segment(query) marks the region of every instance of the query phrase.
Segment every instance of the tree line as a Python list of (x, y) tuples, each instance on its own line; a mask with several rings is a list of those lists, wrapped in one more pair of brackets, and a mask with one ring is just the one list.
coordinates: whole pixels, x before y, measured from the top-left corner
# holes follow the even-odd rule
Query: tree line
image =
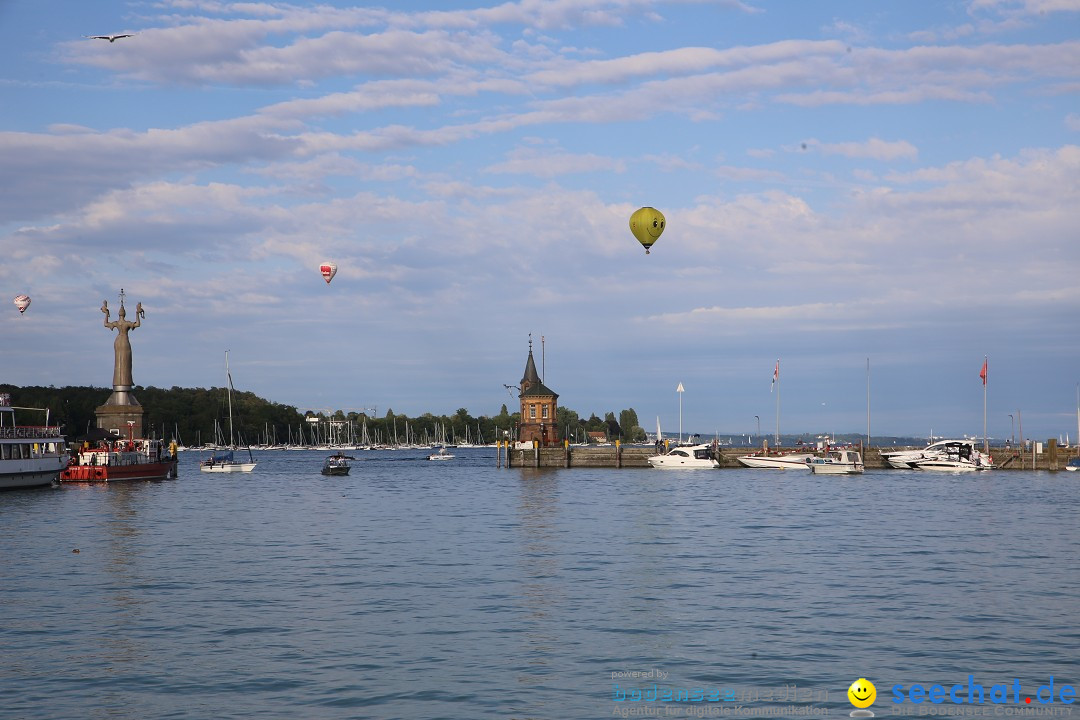
[[(380, 418), (361, 412), (301, 412), (295, 407), (265, 400), (252, 392), (232, 392), (233, 424), (238, 443), (258, 444), (311, 442), (312, 424), (307, 419), (318, 418), (320, 427), (324, 421), (340, 421), (349, 424), (357, 434), (354, 439), (359, 443), (361, 430), (366, 426), (369, 440), (387, 443), (406, 441), (406, 426), (411, 439), (435, 441), (487, 443), (515, 437), (521, 412), (511, 413), (504, 403), (497, 414), (474, 417), (466, 408), (460, 408), (452, 415), (424, 414), (412, 417), (389, 410)], [(216, 428), (228, 435), (227, 392), (225, 388), (158, 388), (151, 386), (134, 386), (132, 393), (145, 409), (144, 431), (148, 436), (167, 440), (176, 439), (189, 446), (216, 442)], [(94, 409), (108, 400), (111, 391), (104, 388), (77, 386), (61, 387), (0, 385), (0, 392), (10, 393), (14, 406), (49, 409), (51, 424), (58, 425), (70, 441), (82, 436), (96, 425)], [(605, 413), (602, 419), (593, 413), (585, 420), (574, 410), (559, 406), (556, 417), (560, 436), (575, 441), (583, 441), (589, 432), (604, 432), (609, 440), (619, 439), (625, 442), (643, 442), (646, 436), (633, 409)], [(20, 414), (20, 423), (37, 424), (44, 420), (23, 418)]]

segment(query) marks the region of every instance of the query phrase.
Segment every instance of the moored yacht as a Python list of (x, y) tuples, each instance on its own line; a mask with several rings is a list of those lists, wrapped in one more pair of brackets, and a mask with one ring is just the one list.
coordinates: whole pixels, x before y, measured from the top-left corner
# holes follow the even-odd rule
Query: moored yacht
[(738, 461), (746, 467), (762, 469), (792, 469), (805, 470), (808, 463), (815, 457), (814, 453), (806, 452), (795, 452), (781, 455), (757, 454), (737, 457)]
[(647, 457), (647, 460), (651, 467), (661, 469), (706, 469), (717, 468), (721, 465), (715, 458), (711, 446), (707, 444), (699, 444), (687, 446), (676, 446), (665, 454)]
[(922, 449), (882, 453), (882, 457), (891, 467), (899, 469), (914, 469), (960, 471), (993, 469), (993, 458), (981, 452), (976, 446), (975, 440), (943, 440), (933, 443)]

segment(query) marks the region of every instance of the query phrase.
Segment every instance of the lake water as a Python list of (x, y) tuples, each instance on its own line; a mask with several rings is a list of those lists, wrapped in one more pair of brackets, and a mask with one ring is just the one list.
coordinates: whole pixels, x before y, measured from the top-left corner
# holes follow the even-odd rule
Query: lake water
[[(425, 451), (359, 452), (350, 477), (328, 478), (318, 473), (325, 452), (264, 452), (251, 475), (200, 474), (195, 453), (183, 454), (179, 479), (168, 482), (66, 487), (0, 493), (0, 717), (21, 719), (98, 718), (528, 718), (849, 716), (848, 685), (863, 676), (877, 685), (877, 718), (965, 708), (987, 716), (1035, 709), (1065, 713), (1061, 686), (1080, 684), (1080, 473), (991, 472), (962, 475), (877, 470), (850, 477), (744, 470), (669, 472), (643, 469), (497, 470), (492, 449), (459, 449), (453, 462), (427, 463)], [(987, 705), (894, 704), (891, 687), (959, 683), (985, 687)], [(1053, 678), (1054, 705), (1024, 703)], [(989, 705), (992, 685), (1010, 685), (1008, 705)], [(1011, 702), (1013, 680), (1020, 682), (1019, 704)]]

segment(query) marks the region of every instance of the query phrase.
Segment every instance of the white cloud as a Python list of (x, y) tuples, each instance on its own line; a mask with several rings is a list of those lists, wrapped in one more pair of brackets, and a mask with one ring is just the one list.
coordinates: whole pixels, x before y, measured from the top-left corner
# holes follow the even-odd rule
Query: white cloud
[(915, 160), (918, 156), (918, 151), (916, 147), (907, 141), (887, 141), (876, 138), (871, 138), (865, 141), (858, 142), (828, 143), (812, 140), (807, 141), (807, 146), (811, 146), (824, 155), (840, 155), (846, 157), (872, 159), (886, 161), (898, 159)]

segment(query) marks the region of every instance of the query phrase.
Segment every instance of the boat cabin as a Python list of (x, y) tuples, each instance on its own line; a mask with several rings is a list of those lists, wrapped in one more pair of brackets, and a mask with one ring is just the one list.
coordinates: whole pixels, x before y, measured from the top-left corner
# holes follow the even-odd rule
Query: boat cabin
[(144, 439), (126, 440), (119, 439), (115, 441), (103, 440), (94, 445), (87, 442), (73, 454), (71, 464), (82, 466), (116, 466), (133, 465), (151, 462), (159, 462), (168, 455), (161, 440), (150, 440)]

